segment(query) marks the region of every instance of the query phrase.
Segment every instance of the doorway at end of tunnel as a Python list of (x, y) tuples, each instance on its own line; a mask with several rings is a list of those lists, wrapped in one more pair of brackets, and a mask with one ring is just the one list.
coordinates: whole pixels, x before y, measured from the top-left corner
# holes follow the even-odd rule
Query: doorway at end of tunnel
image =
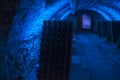
[(91, 17), (88, 15), (84, 14), (80, 16), (78, 20), (78, 31), (81, 32), (83, 30), (90, 30), (91, 28), (91, 22), (92, 24)]

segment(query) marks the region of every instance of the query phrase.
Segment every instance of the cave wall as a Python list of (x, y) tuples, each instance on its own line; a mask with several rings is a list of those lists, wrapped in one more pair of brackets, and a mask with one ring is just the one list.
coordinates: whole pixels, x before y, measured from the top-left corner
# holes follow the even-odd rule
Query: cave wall
[(12, 22), (11, 28), (8, 36), (7, 47), (7, 51), (8, 51), (7, 55), (8, 60), (7, 64), (9, 65), (9, 74), (10, 78), (14, 78), (23, 77), (23, 78), (29, 80), (33, 80), (33, 76), (36, 76), (36, 74), (34, 74), (31, 76), (29, 76), (29, 79), (25, 78), (34, 70), (38, 67), (40, 67), (38, 60), (39, 59), (38, 55), (40, 55), (40, 41), (42, 28), (43, 20), (46, 20), (51, 19), (52, 16), (54, 16), (54, 14), (66, 4), (69, 2), (64, 0), (59, 0), (52, 4), (48, 5), (46, 5), (45, 0), (41, 1), (37, 0), (22, 0), (20, 4), (16, 10), (16, 14), (13, 19)]
[(4, 57), (5, 57), (7, 53), (5, 52), (7, 52), (7, 48), (6, 44), (8, 37), (9, 32), (11, 23), (11, 19), (12, 20), (14, 15), (15, 15), (16, 10), (15, 10), (19, 4), (20, 1), (18, 0), (0, 0), (0, 80), (7, 80), (7, 76), (6, 69), (7, 69), (5, 65), (5, 61)]

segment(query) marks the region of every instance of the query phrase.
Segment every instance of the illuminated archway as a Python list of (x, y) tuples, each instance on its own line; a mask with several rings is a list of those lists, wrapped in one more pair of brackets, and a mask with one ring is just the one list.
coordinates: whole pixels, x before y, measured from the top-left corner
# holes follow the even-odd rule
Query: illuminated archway
[(82, 29), (91, 29), (91, 20), (90, 16), (89, 16), (85, 14), (83, 14), (82, 17)]

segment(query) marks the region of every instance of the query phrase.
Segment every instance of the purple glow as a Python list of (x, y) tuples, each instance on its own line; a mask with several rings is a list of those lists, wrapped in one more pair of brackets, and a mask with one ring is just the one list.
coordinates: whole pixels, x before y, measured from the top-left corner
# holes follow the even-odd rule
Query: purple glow
[(91, 29), (91, 18), (87, 15), (84, 14), (82, 17), (82, 28), (85, 29)]

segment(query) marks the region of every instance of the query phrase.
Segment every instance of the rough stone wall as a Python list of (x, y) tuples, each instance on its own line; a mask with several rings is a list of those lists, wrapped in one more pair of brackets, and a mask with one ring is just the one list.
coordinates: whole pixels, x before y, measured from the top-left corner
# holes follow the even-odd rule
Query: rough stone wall
[[(17, 8), (17, 12), (13, 19), (12, 24), (8, 38), (7, 47), (8, 45), (8, 57), (9, 73), (10, 73), (9, 75), (14, 78), (20, 77), (24, 77), (24, 78), (35, 69), (38, 62), (38, 55), (40, 55), (40, 40), (42, 28), (43, 20), (49, 19), (60, 9), (66, 4), (67, 4), (68, 1), (63, 0), (57, 1), (51, 5), (48, 5), (46, 6), (44, 1), (34, 0), (22, 0), (19, 7)], [(31, 77), (30, 75), (29, 77)], [(32, 78), (31, 80), (33, 80)]]
[(5, 47), (8, 35), (10, 29), (11, 21), (15, 13), (15, 10), (19, 3), (19, 1), (17, 0), (0, 0), (0, 80), (6, 80), (7, 79), (6, 76), (7, 78), (6, 68), (5, 64), (4, 55), (6, 55), (7, 48), (6, 50), (7, 46), (6, 45)]

